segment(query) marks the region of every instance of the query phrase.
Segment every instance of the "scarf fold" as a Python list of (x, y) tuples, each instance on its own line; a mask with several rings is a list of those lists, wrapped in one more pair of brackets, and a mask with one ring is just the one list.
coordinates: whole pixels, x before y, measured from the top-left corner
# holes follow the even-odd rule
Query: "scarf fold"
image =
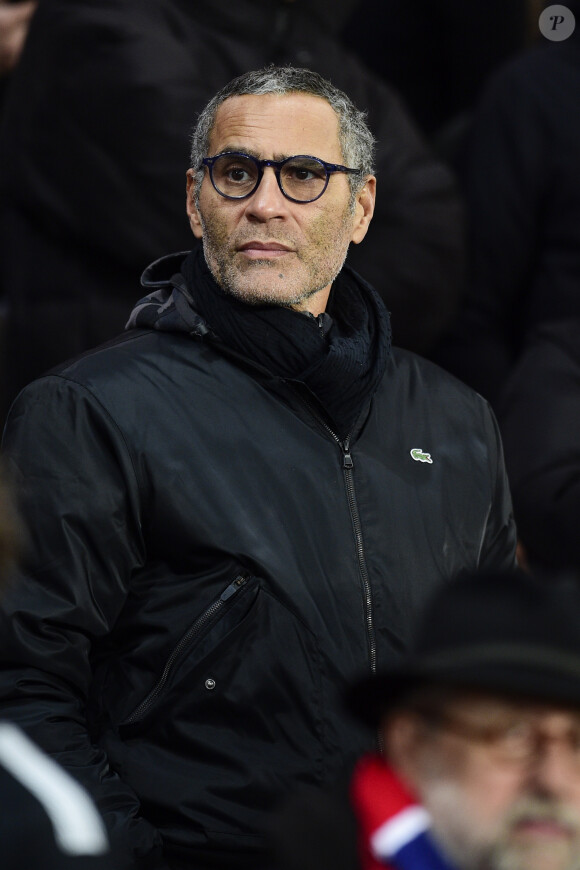
[(383, 759), (375, 755), (368, 755), (361, 758), (355, 767), (351, 783), (350, 796), (359, 827), (362, 870), (382, 870), (386, 867), (396, 870), (455, 870), (438, 849), (429, 832), (431, 823), (429, 814), (417, 801)]
[(201, 251), (196, 249), (185, 258), (181, 270), (197, 311), (211, 328), (227, 346), (268, 369), (274, 375), (304, 383), (319, 400), (333, 424), (336, 432), (343, 438), (349, 434), (360, 412), (374, 392), (384, 372), (390, 348), (390, 324), (387, 310), (376, 292), (346, 266), (333, 283), (328, 311), (319, 318), (278, 305), (250, 305), (221, 290), (208, 269)]

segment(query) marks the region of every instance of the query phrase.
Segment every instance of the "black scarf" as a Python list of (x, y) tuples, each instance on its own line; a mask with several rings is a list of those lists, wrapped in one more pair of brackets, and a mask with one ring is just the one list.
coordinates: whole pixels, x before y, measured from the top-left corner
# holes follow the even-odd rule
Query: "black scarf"
[(344, 267), (333, 283), (327, 314), (319, 318), (289, 308), (273, 305), (249, 305), (222, 291), (213, 278), (199, 249), (195, 249), (184, 260), (181, 270), (197, 311), (223, 343), (244, 356), (262, 365), (276, 376), (305, 383), (324, 408), (334, 430), (342, 439), (349, 434), (360, 412), (374, 392), (384, 372), (390, 348), (390, 324), (388, 312), (377, 293), (348, 267)]

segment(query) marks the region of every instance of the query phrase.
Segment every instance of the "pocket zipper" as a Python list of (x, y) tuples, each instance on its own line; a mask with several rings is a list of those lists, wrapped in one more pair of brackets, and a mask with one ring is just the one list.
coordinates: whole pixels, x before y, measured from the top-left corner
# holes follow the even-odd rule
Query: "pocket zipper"
[(183, 652), (222, 609), (226, 603), (249, 581), (249, 574), (242, 574), (235, 579), (193, 624), (172, 651), (167, 660), (160, 678), (153, 688), (145, 698), (122, 723), (123, 726), (133, 724), (145, 715), (150, 708), (156, 701), (166, 684), (175, 663)]

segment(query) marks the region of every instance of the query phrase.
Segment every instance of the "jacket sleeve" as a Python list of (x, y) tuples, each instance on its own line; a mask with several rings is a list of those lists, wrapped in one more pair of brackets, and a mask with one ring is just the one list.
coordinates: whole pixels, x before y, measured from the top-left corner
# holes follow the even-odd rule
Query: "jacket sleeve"
[(491, 407), (485, 402), (485, 417), (484, 426), (486, 431), (490, 466), (490, 478), (493, 482), (492, 496), (482, 538), (477, 569), (484, 571), (509, 571), (516, 567), (517, 532), (514, 517), (511, 494), (505, 465), (502, 441), (497, 421)]
[(34, 383), (21, 394), (13, 406), (5, 430), (3, 448), (29, 538), (21, 573), (9, 589), (0, 612), (0, 716), (16, 722), (42, 747), (85, 785), (100, 807), (115, 847), (122, 853), (123, 867), (163, 868), (160, 834), (142, 818), (137, 797), (110, 766), (103, 751), (90, 740), (86, 715), (92, 680), (91, 658), (96, 644), (107, 637), (125, 602), (132, 573), (143, 561), (144, 547), (141, 531), (139, 494), (134, 468), (115, 424), (88, 391), (63, 378), (50, 376)]

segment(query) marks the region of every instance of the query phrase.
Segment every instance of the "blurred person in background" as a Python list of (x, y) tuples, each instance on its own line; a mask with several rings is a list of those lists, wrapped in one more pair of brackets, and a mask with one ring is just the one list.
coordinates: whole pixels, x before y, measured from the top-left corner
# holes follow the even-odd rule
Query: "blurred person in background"
[(432, 357), (483, 395), (496, 411), (504, 443), (507, 466), (520, 538), (530, 564), (558, 569), (580, 562), (580, 542), (576, 531), (580, 517), (580, 225), (580, 3), (569, 0), (563, 22), (553, 21), (551, 27), (562, 27), (563, 39), (554, 40), (541, 33), (536, 16), (536, 44), (496, 72), (485, 89), (467, 142), (460, 180), (465, 197), (468, 234), (468, 287), (452, 329), (443, 339)]
[(455, 129), (455, 148), (446, 155), (455, 159), (472, 114), (490, 74), (512, 56), (524, 49), (529, 41), (534, 8), (539, 0), (381, 0), (358, 0), (347, 19), (341, 35), (346, 45), (375, 72), (395, 87), (402, 96), (414, 120), (430, 142), (443, 144)]
[(436, 591), (422, 612), (411, 649), (398, 664), (354, 684), (347, 698), (351, 713), (379, 732), (382, 752), (362, 757), (349, 775), (331, 791), (303, 791), (293, 796), (278, 817), (272, 831), (277, 870), (377, 870), (384, 866), (400, 870), (576, 870), (580, 865), (580, 583), (578, 576), (544, 575), (540, 578), (517, 572), (460, 577)]
[(14, 69), (19, 59), (27, 36), (31, 18), (37, 6), (37, 2), (30, 0), (23, 2), (9, 2), (9, 0), (0, 0), (0, 78), (4, 77)]
[[(24, 2), (11, 3), (6, 0), (0, 0), (0, 125), (1, 125), (5, 96), (11, 73), (18, 62), (28, 33), (29, 24), (37, 4), (28, 0)], [(4, 407), (9, 381), (6, 371), (7, 360), (5, 353), (5, 338), (6, 300), (0, 284), (0, 426), (4, 415)], [(2, 247), (0, 242), (0, 251)]]

